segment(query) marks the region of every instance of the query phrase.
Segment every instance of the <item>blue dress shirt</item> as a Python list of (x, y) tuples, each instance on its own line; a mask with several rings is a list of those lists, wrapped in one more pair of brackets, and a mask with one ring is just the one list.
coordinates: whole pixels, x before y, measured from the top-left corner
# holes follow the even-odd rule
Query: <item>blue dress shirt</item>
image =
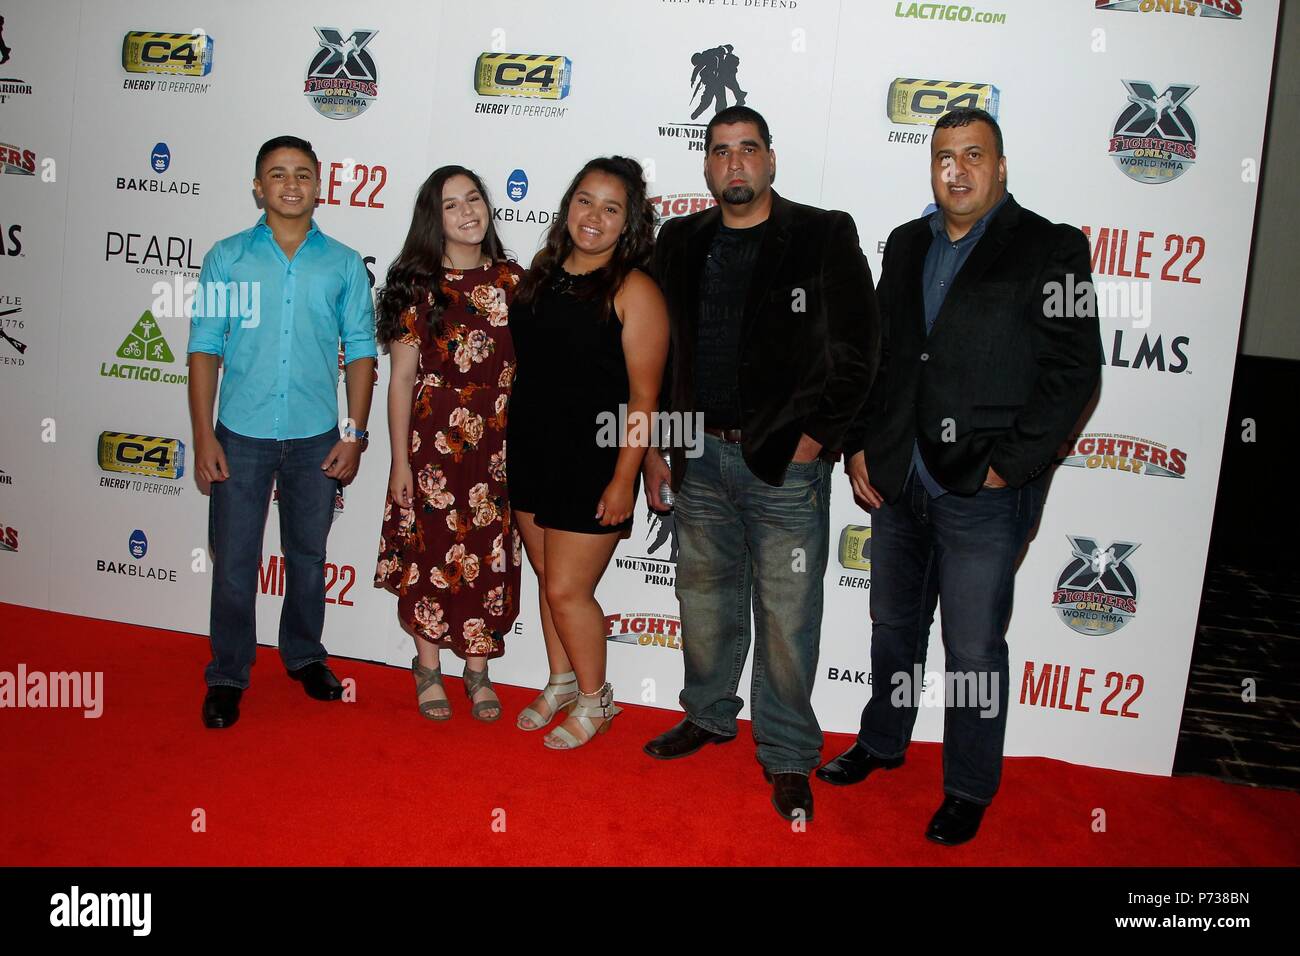
[[(960, 239), (954, 241), (948, 236), (942, 210), (937, 210), (930, 215), (929, 223), (933, 238), (923, 266), (923, 300), (927, 336), (931, 333), (953, 281), (967, 260), (971, 252), (985, 232), (989, 222), (1006, 201), (1010, 193), (1004, 193), (1003, 198)], [(930, 496), (936, 498), (948, 492), (930, 473), (921, 456), (918, 442), (914, 442), (912, 464)]]
[(345, 362), (377, 356), (373, 302), (365, 263), (356, 251), (321, 232), (314, 222), (291, 260), (283, 253), (263, 215), (254, 227), (219, 241), (205, 256), (194, 300), (188, 351), (213, 354), (223, 358), (218, 418), (229, 430), (246, 437), (283, 440), (313, 437), (338, 426), (338, 350), (342, 341)]

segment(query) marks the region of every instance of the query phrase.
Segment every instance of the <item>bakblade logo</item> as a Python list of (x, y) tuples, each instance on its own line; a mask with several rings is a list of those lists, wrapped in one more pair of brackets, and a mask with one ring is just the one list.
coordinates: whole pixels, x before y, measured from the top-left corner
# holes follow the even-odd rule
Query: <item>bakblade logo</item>
[(1165, 13), (1212, 19), (1224, 19), (1241, 20), (1244, 3), (1239, 0), (1169, 0), (1095, 0), (1095, 10), (1102, 11), (1154, 13)]
[(526, 172), (522, 169), (515, 169), (508, 175), (506, 193), (508, 198), (513, 202), (518, 203), (526, 197), (529, 186), (529, 182)]
[(1185, 451), (1155, 442), (1130, 436), (1101, 433), (1085, 433), (1066, 445), (1060, 457), (1061, 465), (1092, 470), (1106, 470), (1146, 476), (1182, 479), (1186, 477), (1187, 455)]
[(377, 69), (373, 56), (365, 49), (376, 35), (378, 30), (355, 30), (345, 42), (339, 29), (314, 27), (318, 40), (318, 48), (308, 66), (303, 93), (317, 112), (330, 119), (345, 120), (359, 115), (367, 110), (378, 95)]
[(1136, 615), (1138, 607), (1138, 585), (1134, 571), (1127, 563), (1140, 545), (1119, 540), (1103, 550), (1094, 538), (1068, 535), (1072, 556), (1060, 573), (1051, 604), (1065, 625), (1076, 632), (1088, 636), (1110, 634), (1121, 629)]
[(1154, 85), (1146, 81), (1122, 80), (1128, 92), (1128, 104), (1116, 118), (1108, 151), (1118, 168), (1134, 181), (1145, 184), (1157, 184), (1171, 182), (1179, 178), (1194, 164), (1197, 157), (1197, 130), (1195, 122), (1185, 103), (1199, 87), (1189, 84), (1173, 84), (1157, 95)]
[(154, 172), (161, 175), (162, 173), (166, 172), (170, 165), (171, 157), (170, 151), (168, 145), (164, 142), (159, 142), (154, 147), (151, 153), (150, 165)]

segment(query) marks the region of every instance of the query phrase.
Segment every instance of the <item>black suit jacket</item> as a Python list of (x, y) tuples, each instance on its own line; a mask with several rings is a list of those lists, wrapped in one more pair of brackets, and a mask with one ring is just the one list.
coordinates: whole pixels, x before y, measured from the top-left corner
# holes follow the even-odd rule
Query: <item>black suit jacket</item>
[[(897, 498), (906, 480), (915, 439), (930, 473), (951, 492), (973, 495), (981, 487), (990, 466), (1013, 488), (1042, 479), (1099, 384), (1102, 354), (1087, 238), (1075, 227), (1053, 223), (1021, 207), (1009, 195), (955, 278), (929, 337), (925, 332), (922, 270), (933, 236), (927, 216), (897, 227), (887, 241), (877, 293), (882, 317), (882, 355), (879, 373), (846, 442), (846, 455), (863, 449), (871, 483), (888, 502)], [(1052, 299), (1053, 283), (1059, 283), (1060, 295)]]
[[(803, 432), (820, 442), (828, 453), (837, 453), (868, 392), (878, 360), (879, 320), (870, 268), (861, 251), (854, 222), (848, 214), (793, 203), (773, 193), (772, 210), (764, 232), (744, 310), (739, 376), (743, 457), (752, 472), (770, 485), (780, 485)], [(709, 246), (721, 222), (721, 209), (715, 207), (664, 224), (656, 245), (653, 270), (667, 301), (671, 330), (671, 348), (660, 402), (666, 411), (690, 414), (696, 411), (694, 385), (700, 280)], [(678, 489), (689, 464), (680, 445), (672, 450), (672, 488)]]

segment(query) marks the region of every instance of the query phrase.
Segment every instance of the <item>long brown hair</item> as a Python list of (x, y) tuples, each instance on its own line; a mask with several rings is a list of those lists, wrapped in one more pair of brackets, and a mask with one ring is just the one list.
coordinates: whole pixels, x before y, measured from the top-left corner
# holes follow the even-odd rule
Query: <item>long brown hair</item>
[(462, 166), (448, 165), (437, 169), (428, 177), (417, 193), (411, 222), (404, 245), (388, 270), (385, 283), (376, 293), (376, 333), (379, 343), (385, 347), (405, 333), (402, 314), (430, 290), (435, 296), (430, 318), (437, 333), (441, 316), (448, 303), (439, 288), (445, 241), (443, 226), (442, 199), (445, 184), (452, 176), (463, 175), (470, 179), (484, 200), (488, 224), (481, 249), (495, 261), (505, 260), (506, 253), (495, 229), (493, 208), (487, 192), (478, 174)]
[(586, 163), (574, 178), (563, 197), (559, 215), (549, 230), (545, 244), (535, 257), (515, 292), (515, 302), (531, 305), (558, 272), (575, 247), (567, 225), (570, 205), (582, 181), (592, 172), (603, 172), (618, 178), (626, 190), (626, 221), (610, 260), (593, 275), (591, 282), (575, 287), (575, 294), (604, 301), (603, 314), (607, 316), (612, 309), (615, 296), (633, 268), (648, 271), (654, 244), (655, 208), (647, 196), (642, 167), (636, 160), (621, 156), (595, 158)]

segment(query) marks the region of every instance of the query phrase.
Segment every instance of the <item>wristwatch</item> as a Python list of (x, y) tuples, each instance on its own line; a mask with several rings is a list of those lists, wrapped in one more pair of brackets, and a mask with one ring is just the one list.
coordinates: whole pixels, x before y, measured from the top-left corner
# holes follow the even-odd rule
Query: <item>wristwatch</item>
[(350, 425), (343, 427), (344, 438), (353, 438), (367, 445), (369, 434), (368, 430), (359, 430)]

